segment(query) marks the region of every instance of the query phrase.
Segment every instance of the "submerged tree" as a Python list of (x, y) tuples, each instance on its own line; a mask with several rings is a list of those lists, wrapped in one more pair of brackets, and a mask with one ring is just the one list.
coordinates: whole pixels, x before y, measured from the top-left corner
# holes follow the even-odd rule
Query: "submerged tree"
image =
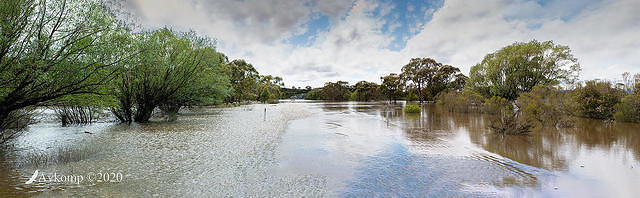
[(580, 85), (573, 92), (573, 103), (575, 111), (575, 115), (583, 117), (601, 119), (611, 119), (615, 111), (615, 105), (619, 103), (624, 96), (624, 92), (620, 89), (613, 88), (610, 82), (604, 82), (588, 81), (584, 86)]
[(486, 97), (499, 96), (514, 101), (520, 94), (531, 91), (535, 85), (556, 85), (562, 82), (569, 84), (573, 84), (577, 79), (580, 68), (576, 58), (571, 54), (569, 47), (560, 45), (555, 45), (552, 41), (540, 42), (534, 40), (527, 43), (515, 43), (498, 50), (497, 52), (486, 55), (482, 62), (476, 65), (471, 68), (470, 78), (467, 83), (467, 88), (471, 89), (481, 94)]
[(327, 100), (336, 101), (347, 101), (349, 98), (350, 92), (348, 86), (348, 82), (344, 81), (339, 81), (335, 82), (327, 82), (321, 90), (321, 96)]
[(379, 99), (381, 95), (380, 92), (379, 87), (376, 83), (364, 81), (359, 81), (361, 82), (356, 83), (353, 89), (352, 95), (354, 95), (354, 96), (353, 100), (358, 101), (368, 101), (375, 100)]
[(640, 94), (632, 94), (623, 98), (620, 103), (617, 104), (613, 107), (615, 108), (614, 119), (618, 121), (627, 122), (640, 122)]
[(179, 88), (173, 95), (161, 103), (159, 107), (173, 119), (174, 115), (184, 106), (201, 105), (207, 105), (220, 104), (227, 97), (231, 95), (231, 84), (224, 68), (220, 61), (223, 55), (215, 51), (213, 44), (199, 38), (196, 40), (191, 39), (195, 49), (200, 56), (201, 67), (199, 67), (197, 72), (193, 73), (184, 84), (183, 87)]
[(145, 122), (149, 120), (154, 109), (158, 107), (171, 115), (177, 113), (180, 108), (186, 105), (215, 103), (230, 94), (230, 87), (223, 68), (217, 61), (221, 60), (221, 54), (216, 52), (213, 45), (206, 39), (196, 37), (191, 34), (177, 35), (167, 28), (148, 33), (133, 35), (132, 39), (136, 46), (132, 50), (140, 52), (132, 60), (123, 65), (119, 78), (115, 83), (114, 94), (120, 103), (119, 107), (111, 111), (123, 122)]
[(409, 63), (402, 67), (402, 76), (405, 81), (410, 83), (416, 88), (420, 104), (424, 101), (423, 90), (428, 84), (440, 66), (441, 64), (430, 58), (412, 58)]
[(391, 74), (381, 77), (382, 83), (380, 86), (384, 95), (386, 95), (389, 101), (393, 101), (395, 103), (398, 98), (401, 97), (402, 93), (402, 88), (404, 87), (403, 82), (401, 76), (394, 73), (391, 73)]
[(402, 76), (405, 81), (411, 83), (409, 86), (415, 87), (421, 104), (425, 99), (432, 100), (439, 93), (447, 89), (457, 89), (466, 82), (466, 76), (459, 74), (460, 70), (456, 67), (448, 65), (444, 65), (430, 58), (413, 58), (410, 62), (402, 68)]
[(0, 62), (0, 143), (4, 143), (15, 136), (28, 122), (26, 110), (42, 103), (68, 95), (86, 93), (94, 93), (98, 87), (113, 78), (116, 71), (114, 65), (128, 56), (120, 49), (122, 44), (118, 38), (121, 33), (113, 22), (112, 17), (104, 12), (101, 7), (91, 1), (41, 1), (19, 0), (2, 0), (0, 6)]
[(516, 100), (516, 104), (519, 108), (523, 116), (536, 123), (543, 126), (558, 127), (572, 127), (575, 121), (569, 117), (571, 114), (571, 99), (568, 93), (562, 91), (558, 88), (552, 87), (550, 86), (536, 85), (531, 91), (520, 95), (520, 97)]

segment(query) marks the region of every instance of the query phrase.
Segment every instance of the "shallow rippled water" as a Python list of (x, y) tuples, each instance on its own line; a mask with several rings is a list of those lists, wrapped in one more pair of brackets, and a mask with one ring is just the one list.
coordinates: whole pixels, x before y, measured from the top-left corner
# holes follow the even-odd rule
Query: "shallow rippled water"
[[(490, 117), (478, 114), (454, 114), (441, 111), (433, 105), (426, 105), (419, 115), (402, 114), (402, 103), (390, 105), (383, 102), (361, 103), (316, 103), (301, 101), (269, 105), (251, 105), (232, 108), (202, 108), (183, 113), (177, 122), (168, 123), (160, 121), (144, 124), (125, 125), (106, 122), (87, 126), (61, 127), (54, 123), (44, 122), (35, 125), (11, 147), (0, 154), (0, 196), (12, 195), (43, 196), (170, 196), (191, 197), (195, 196), (276, 197), (435, 197), (519, 197), (523, 196), (546, 197), (633, 197), (640, 194), (640, 136), (639, 125), (618, 123), (610, 124), (596, 120), (579, 119), (575, 129), (539, 129), (529, 136), (503, 136), (494, 134), (487, 130)], [(43, 175), (59, 174), (84, 176), (97, 173), (122, 173), (122, 180), (117, 182), (84, 181), (79, 183), (42, 181), (24, 184), (36, 169)], [(34, 163), (42, 160), (42, 156), (57, 158), (47, 163)]]

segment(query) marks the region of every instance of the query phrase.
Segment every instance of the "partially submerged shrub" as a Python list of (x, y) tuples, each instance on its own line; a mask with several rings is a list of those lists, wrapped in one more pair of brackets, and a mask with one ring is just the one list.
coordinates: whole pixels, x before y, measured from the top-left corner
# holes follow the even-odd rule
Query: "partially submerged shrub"
[(486, 100), (484, 104), (483, 103), (483, 108), (486, 113), (493, 114), (509, 114), (513, 112), (513, 106), (511, 102), (506, 99), (499, 96), (494, 96), (487, 100)]
[(33, 109), (34, 108), (30, 107), (10, 112), (5, 118), (0, 120), (0, 146), (4, 145), (11, 140), (19, 136), (29, 124), (36, 122), (32, 118), (33, 113)]
[(77, 94), (75, 95), (69, 95), (58, 99), (49, 103), (49, 104), (54, 111), (58, 120), (61, 122), (62, 126), (65, 126), (77, 124), (90, 124), (100, 117), (103, 109), (107, 109), (109, 107), (113, 108), (116, 104), (115, 99), (109, 96), (94, 94)]
[(583, 117), (601, 119), (611, 119), (615, 111), (614, 107), (624, 97), (624, 92), (620, 89), (613, 88), (610, 82), (603, 82), (587, 81), (585, 86), (580, 86), (574, 90), (573, 97), (575, 108), (575, 115)]
[(279, 100), (274, 98), (269, 100), (266, 102), (269, 104), (278, 104), (279, 102)]
[(166, 121), (172, 122), (177, 120), (177, 116), (179, 112), (182, 107), (181, 105), (177, 105), (163, 104), (164, 105), (160, 105), (159, 108), (166, 117)]
[(406, 113), (420, 113), (421, 111), (421, 107), (419, 105), (415, 104), (408, 104), (404, 107), (403, 111)]
[(614, 119), (617, 121), (628, 122), (640, 122), (640, 95), (638, 94), (632, 94), (634, 95), (629, 95), (622, 99), (621, 103), (619, 103), (615, 105), (615, 109), (616, 111), (614, 115)]
[(517, 113), (508, 114), (501, 116), (501, 118), (492, 122), (489, 127), (495, 132), (497, 133), (509, 135), (525, 135), (531, 133), (532, 124), (527, 120), (520, 119)]
[(414, 89), (410, 90), (409, 89), (408, 94), (406, 98), (406, 101), (416, 101), (418, 100), (418, 96), (414, 90), (412, 90)]
[(445, 91), (441, 92), (436, 96), (437, 104), (442, 106), (449, 111), (454, 112), (460, 112), (465, 113), (475, 111), (481, 111), (480, 107), (484, 102), (484, 98), (480, 95), (476, 93), (469, 90), (465, 90), (461, 92), (453, 91)]
[(98, 111), (95, 107), (89, 106), (73, 105), (59, 104), (53, 107), (52, 107), (56, 115), (57, 119), (61, 122), (62, 126), (66, 126), (76, 124), (88, 124), (93, 123), (95, 119), (99, 118)]
[(569, 116), (570, 112), (568, 105), (571, 99), (567, 95), (556, 88), (548, 86), (537, 85), (529, 92), (520, 95), (516, 102), (516, 104), (524, 117), (528, 120), (533, 121), (543, 126), (559, 127), (564, 128), (573, 127), (574, 120)]
[(88, 145), (83, 145), (67, 146), (61, 145), (54, 149), (49, 149), (45, 152), (32, 152), (28, 153), (20, 159), (16, 164), (20, 167), (40, 167), (52, 165), (66, 164), (67, 163), (76, 162), (84, 160), (98, 153), (105, 149), (97, 144), (90, 144)]
[(326, 99), (322, 94), (322, 93), (321, 89), (314, 89), (305, 94), (304, 99), (309, 100), (326, 100)]

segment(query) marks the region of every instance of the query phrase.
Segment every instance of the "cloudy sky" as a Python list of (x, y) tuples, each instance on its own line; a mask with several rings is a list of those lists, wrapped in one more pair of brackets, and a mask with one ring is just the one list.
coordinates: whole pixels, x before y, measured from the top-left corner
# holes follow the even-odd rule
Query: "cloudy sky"
[(534, 39), (543, 41), (552, 40), (557, 44), (568, 45), (583, 67), (582, 80), (598, 78), (620, 79), (623, 72), (640, 73), (640, 0), (634, 0), (442, 0), (428, 1), (406, 0), (391, 1), (354, 0), (132, 0), (126, 4), (145, 27), (170, 27), (180, 30), (190, 29), (217, 39), (218, 49), (233, 59), (245, 59), (254, 65), (261, 74), (270, 74), (284, 77), (286, 86), (320, 86), (327, 81), (346, 80), (352, 83), (362, 80), (378, 82), (380, 76), (393, 72), (398, 73), (401, 67), (413, 57), (431, 57), (442, 63), (457, 66), (467, 75), (472, 65), (481, 61), (484, 56), (514, 42), (525, 42)]

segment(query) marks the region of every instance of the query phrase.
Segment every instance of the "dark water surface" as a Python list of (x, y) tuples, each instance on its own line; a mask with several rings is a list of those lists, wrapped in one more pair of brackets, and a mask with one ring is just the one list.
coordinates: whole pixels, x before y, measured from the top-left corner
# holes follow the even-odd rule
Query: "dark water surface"
[[(176, 123), (159, 122), (127, 125), (108, 123), (63, 128), (52, 122), (42, 122), (33, 126), (8, 149), (3, 150), (0, 156), (0, 196), (165, 196), (308, 197), (520, 197), (638, 197), (640, 193), (640, 124), (611, 123), (598, 120), (578, 119), (574, 129), (539, 128), (528, 136), (504, 136), (495, 134), (487, 129), (492, 117), (480, 114), (458, 114), (442, 111), (434, 105), (426, 105), (420, 114), (404, 114), (401, 109), (403, 104), (390, 105), (383, 102), (359, 103), (313, 103), (305, 101), (272, 105), (254, 105), (220, 109), (197, 109), (184, 113)], [(37, 180), (25, 185), (36, 169), (39, 177), (55, 174), (69, 176), (85, 176), (82, 182)], [(117, 180), (95, 181), (96, 173), (120, 175)], [(88, 181), (88, 175), (94, 175), (93, 181)]]

